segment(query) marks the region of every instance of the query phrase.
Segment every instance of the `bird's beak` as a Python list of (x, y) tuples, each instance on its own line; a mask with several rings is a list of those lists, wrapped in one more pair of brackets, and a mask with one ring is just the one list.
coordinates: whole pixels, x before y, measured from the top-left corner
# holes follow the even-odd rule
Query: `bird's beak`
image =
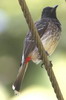
[(52, 14), (54, 12), (56, 12), (56, 8), (59, 6), (57, 5), (52, 8), (54, 9), (51, 9)]
[(59, 6), (57, 5), (53, 7), (53, 11), (56, 11), (56, 8)]

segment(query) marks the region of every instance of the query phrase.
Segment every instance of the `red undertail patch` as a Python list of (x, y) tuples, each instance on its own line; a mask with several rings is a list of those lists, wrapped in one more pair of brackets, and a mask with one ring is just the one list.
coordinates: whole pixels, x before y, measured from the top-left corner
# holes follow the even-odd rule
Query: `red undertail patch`
[(27, 57), (25, 60), (25, 64), (27, 64), (31, 59), (31, 57)]

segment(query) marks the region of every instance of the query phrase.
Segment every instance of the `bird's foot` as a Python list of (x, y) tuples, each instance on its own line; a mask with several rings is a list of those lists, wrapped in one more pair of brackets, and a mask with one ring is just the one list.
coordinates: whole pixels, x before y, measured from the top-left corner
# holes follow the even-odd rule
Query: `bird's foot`
[(42, 69), (44, 64), (44, 63), (42, 63), (41, 66)]
[[(53, 65), (51, 60), (50, 63), (51, 68)], [(44, 64), (44, 63), (42, 63), (41, 66), (42, 69)]]

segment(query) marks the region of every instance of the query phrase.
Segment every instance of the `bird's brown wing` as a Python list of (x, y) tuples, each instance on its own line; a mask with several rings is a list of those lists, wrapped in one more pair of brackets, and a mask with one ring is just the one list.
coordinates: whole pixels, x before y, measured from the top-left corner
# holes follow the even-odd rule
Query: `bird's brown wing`
[[(23, 54), (24, 52), (24, 58), (26, 58), (29, 54), (30, 53), (33, 51), (36, 46), (36, 44), (32, 36), (32, 33), (30, 32), (28, 32), (25, 39), (24, 44), (24, 49)], [(48, 25), (48, 21), (45, 19), (41, 19), (41, 20), (36, 22), (35, 25), (38, 31), (40, 38), (45, 34), (45, 30), (46, 30)]]

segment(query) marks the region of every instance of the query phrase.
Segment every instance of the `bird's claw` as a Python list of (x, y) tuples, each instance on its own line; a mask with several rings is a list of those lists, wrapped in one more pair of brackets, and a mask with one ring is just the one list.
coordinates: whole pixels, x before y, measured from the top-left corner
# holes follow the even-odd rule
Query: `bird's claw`
[(52, 61), (50, 61), (50, 66), (53, 67)]
[(42, 69), (44, 64), (44, 63), (42, 63), (41, 66)]
[[(50, 63), (51, 68), (53, 65), (51, 60)], [(42, 63), (41, 66), (42, 69), (44, 64), (44, 63)]]

